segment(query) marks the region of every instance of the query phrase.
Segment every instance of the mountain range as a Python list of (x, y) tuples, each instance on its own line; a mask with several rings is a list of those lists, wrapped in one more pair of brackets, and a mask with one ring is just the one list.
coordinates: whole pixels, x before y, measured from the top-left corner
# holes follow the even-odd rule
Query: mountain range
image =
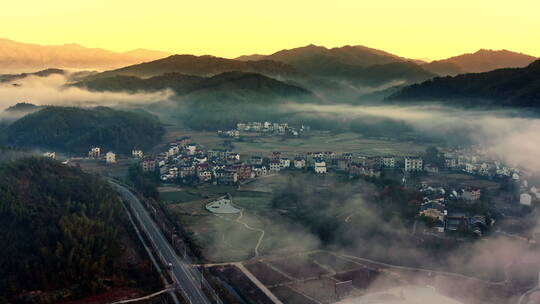
[(484, 72), (500, 68), (517, 67), (524, 67), (537, 59), (536, 57), (506, 50), (492, 50), (482, 49), (474, 53), (470, 53), (430, 62), (405, 58), (380, 50), (358, 45), (333, 48), (326, 48), (321, 46), (309, 45), (308, 46), (279, 51), (269, 55), (258, 54), (241, 56), (235, 59), (244, 61), (268, 59), (283, 62), (307, 73), (319, 75), (339, 75), (344, 70), (351, 70), (351, 67), (363, 67), (400, 62), (413, 62), (429, 73), (442, 76), (469, 73)]
[(353, 85), (360, 85), (376, 86), (393, 81), (416, 82), (431, 78), (436, 75), (423, 69), (418, 65), (424, 62), (401, 57), (384, 51), (363, 46), (346, 46), (334, 48), (328, 48), (321, 46), (309, 45), (307, 46), (279, 51), (270, 55), (251, 55), (238, 57), (237, 60), (247, 61), (258, 60), (270, 60), (285, 63), (304, 73), (314, 77), (335, 79), (341, 81), (345, 80)]
[[(406, 58), (380, 50), (358, 45), (329, 48), (313, 45), (281, 50), (269, 55), (253, 54), (230, 59), (207, 55), (199, 56), (186, 54), (169, 56), (165, 53), (140, 49), (124, 53), (117, 53), (101, 49), (92, 49), (73, 44), (58, 46), (42, 46), (20, 43), (0, 38), (0, 70), (18, 66), (47, 66), (76, 68), (115, 66), (103, 72), (82, 72), (74, 73), (59, 69), (47, 69), (40, 72), (0, 75), (0, 82), (9, 83), (28, 76), (44, 77), (53, 74), (65, 74), (73, 85), (96, 91), (124, 91), (133, 92), (171, 89), (178, 95), (200, 101), (225, 102), (254, 100), (267, 102), (274, 98), (303, 97), (316, 98), (330, 102), (349, 102), (353, 99), (380, 99), (390, 95), (394, 98), (412, 99), (431, 98), (438, 96), (447, 97), (457, 91), (448, 89), (432, 93), (431, 87), (448, 85), (468, 79), (492, 77), (466, 73), (483, 73), (502, 68), (518, 68), (526, 66), (534, 61), (535, 57), (506, 50), (480, 50), (476, 52), (430, 62)], [(466, 92), (467, 88), (482, 86), (482, 80), (471, 84), (466, 82), (457, 95), (467, 97), (474, 92)], [(515, 99), (511, 95), (518, 92), (512, 92), (493, 97), (500, 101), (503, 95), (510, 102)], [(475, 93), (478, 97), (489, 98), (490, 94), (481, 90)], [(513, 87), (502, 83), (498, 88), (511, 91)], [(514, 77), (509, 73), (495, 72), (502, 77)], [(447, 75), (464, 75), (456, 78), (438, 77)], [(498, 84), (510, 79), (491, 79)]]
[(157, 59), (171, 55), (164, 52), (142, 49), (138, 49), (122, 53), (115, 52), (98, 48), (87, 48), (77, 44), (51, 45), (41, 45), (17, 42), (9, 39), (0, 38), (0, 72), (5, 73), (19, 73), (50, 68), (83, 69), (110, 69)]
[(425, 69), (437, 74), (444, 76), (449, 75), (453, 76), (458, 74), (487, 72), (496, 69), (518, 67), (524, 67), (536, 60), (538, 58), (528, 55), (505, 50), (490, 50), (482, 49), (474, 53), (470, 53), (452, 57), (442, 60), (433, 61), (422, 65)]
[(295, 68), (284, 63), (270, 60), (250, 61), (246, 62), (207, 55), (202, 56), (186, 55), (173, 55), (168, 57), (148, 62), (132, 65), (117, 69), (107, 71), (90, 76), (88, 79), (92, 79), (103, 78), (120, 75), (125, 76), (135, 76), (144, 78), (157, 76), (169, 73), (178, 73), (196, 76), (206, 77), (228, 72), (240, 72), (257, 73), (278, 78), (299, 76), (300, 74)]
[(540, 108), (540, 59), (523, 68), (505, 68), (482, 73), (471, 73), (454, 76), (438, 77), (419, 84), (415, 84), (404, 88), (393, 94), (387, 99), (405, 102), (429, 102), (438, 101), (453, 105), (470, 106), (489, 106), (493, 105), (501, 106)]

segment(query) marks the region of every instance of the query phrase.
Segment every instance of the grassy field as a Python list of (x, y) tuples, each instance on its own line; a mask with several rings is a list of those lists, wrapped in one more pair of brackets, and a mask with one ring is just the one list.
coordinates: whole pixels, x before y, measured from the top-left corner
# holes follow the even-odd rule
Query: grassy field
[(237, 192), (236, 187), (223, 185), (203, 185), (198, 187), (186, 186), (169, 186), (157, 188), (160, 193), (160, 198), (163, 202), (171, 204), (184, 203), (188, 203), (194, 201), (200, 200), (222, 195), (229, 193), (233, 194)]
[[(332, 151), (336, 153), (351, 152), (367, 155), (395, 155), (399, 156), (408, 155), (416, 155), (425, 151), (428, 145), (420, 143), (416, 143), (405, 141), (398, 141), (381, 138), (369, 138), (356, 133), (349, 132), (336, 134), (332, 134), (328, 132), (313, 132), (313, 136), (296, 138), (270, 137), (257, 137), (249, 136), (249, 141), (234, 141), (234, 150), (243, 156), (260, 155), (267, 155), (272, 151), (281, 151), (288, 156), (293, 156), (298, 153), (325, 151)], [(195, 131), (175, 126), (170, 126), (166, 128), (165, 142), (183, 136), (191, 136), (193, 142), (200, 144), (209, 149), (216, 148), (222, 148), (224, 139), (217, 136), (216, 132)]]
[[(208, 260), (215, 262), (223, 262), (238, 261), (248, 259), (255, 255), (255, 248), (261, 235), (260, 229), (264, 230), (265, 234), (257, 251), (262, 255), (274, 254), (278, 255), (314, 249), (319, 245), (318, 241), (297, 224), (291, 222), (271, 207), (272, 194), (268, 192), (247, 190), (245, 189), (239, 190), (235, 188), (226, 186), (209, 186), (200, 187), (161, 187), (160, 198), (167, 203), (171, 211), (181, 216), (182, 224), (190, 228), (194, 233), (196, 240), (203, 249), (204, 254)], [(244, 210), (241, 219), (237, 221), (240, 215), (215, 215), (210, 213), (203, 207), (215, 197), (226, 193), (230, 193), (236, 206)], [(276, 175), (280, 185), (285, 185), (288, 179)], [(246, 228), (245, 224), (252, 228)]]
[(480, 188), (485, 188), (495, 190), (500, 187), (500, 183), (495, 181), (491, 181), (485, 178), (473, 176), (465, 173), (449, 172), (441, 172), (436, 175), (429, 175), (423, 178), (421, 178), (431, 184), (440, 184), (455, 185), (460, 187), (464, 187), (473, 186)]

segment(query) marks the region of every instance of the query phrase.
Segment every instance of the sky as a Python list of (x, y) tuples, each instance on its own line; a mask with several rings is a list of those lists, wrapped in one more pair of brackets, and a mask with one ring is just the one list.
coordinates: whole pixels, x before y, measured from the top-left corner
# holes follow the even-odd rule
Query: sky
[(196, 0), (100, 0), (84, 1), (62, 0), (19, 0), (14, 1), (3, 1), (0, 13), (0, 37), (22, 42), (52, 45), (75, 43), (88, 47), (97, 47), (118, 51), (125, 51), (137, 48), (155, 49), (174, 53), (209, 54), (230, 58), (245, 54), (259, 53), (267, 54), (281, 49), (313, 44), (331, 47), (347, 45), (363, 45), (384, 50), (408, 58), (440, 59), (480, 49), (508, 49), (540, 57), (540, 0), (451, 0), (380, 0), (376, 1), (354, 0), (270, 0)]

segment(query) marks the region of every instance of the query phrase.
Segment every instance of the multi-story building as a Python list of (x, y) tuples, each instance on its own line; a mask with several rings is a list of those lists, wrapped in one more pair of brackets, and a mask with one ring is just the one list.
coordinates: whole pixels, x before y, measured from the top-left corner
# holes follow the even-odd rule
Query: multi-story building
[(478, 188), (470, 187), (466, 189), (465, 189), (462, 195), (462, 198), (466, 200), (471, 201), (479, 200), (481, 195), (481, 190)]
[(278, 161), (280, 161), (280, 165), (282, 169), (289, 168), (291, 164), (291, 162), (289, 158), (282, 158)]
[(320, 159), (316, 159), (315, 161), (314, 159), (314, 172), (317, 174), (323, 174), (327, 173), (327, 170), (326, 163), (324, 160)]
[(271, 160), (269, 164), (270, 172), (274, 173), (278, 173), (281, 169), (281, 164), (279, 160)]
[(405, 161), (404, 170), (407, 172), (418, 171), (422, 171), (423, 169), (423, 162), (422, 158), (416, 157), (406, 157), (404, 163)]
[(396, 160), (395, 157), (383, 157), (382, 160), (382, 166), (386, 168), (395, 168), (396, 164)]
[(141, 163), (142, 171), (146, 173), (147, 172), (154, 172), (156, 168), (156, 163), (155, 159), (151, 158), (145, 158)]
[(238, 175), (236, 171), (235, 170), (223, 169), (225, 170), (220, 170), (216, 172), (218, 183), (223, 184), (230, 184), (228, 185), (236, 184), (238, 181)]
[(252, 178), (251, 166), (243, 164), (241, 164), (235, 166), (236, 170), (237, 170), (238, 180), (246, 180)]
[(94, 158), (100, 158), (101, 156), (101, 149), (98, 147), (92, 147), (88, 153), (89, 157)]

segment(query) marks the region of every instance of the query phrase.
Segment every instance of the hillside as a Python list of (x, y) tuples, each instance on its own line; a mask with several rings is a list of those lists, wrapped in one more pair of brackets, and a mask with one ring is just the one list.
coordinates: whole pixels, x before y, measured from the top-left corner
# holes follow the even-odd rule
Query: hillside
[(174, 55), (166, 58), (109, 71), (90, 76), (88, 80), (100, 78), (106, 78), (114, 76), (135, 76), (144, 78), (158, 76), (169, 73), (177, 73), (205, 77), (212, 76), (223, 73), (235, 71), (253, 73), (257, 73), (272, 77), (287, 77), (298, 76), (299, 74), (294, 68), (286, 64), (269, 60), (255, 61), (241, 61), (216, 57), (207, 55), (203, 56), (185, 55)]
[[(379, 50), (362, 46), (347, 46), (332, 48), (328, 48), (320, 46), (308, 45), (308, 46), (279, 51), (270, 55), (265, 56), (264, 59), (277, 61), (286, 63), (307, 74), (314, 77), (331, 78), (349, 82), (353, 85), (358, 85), (377, 86), (396, 81), (403, 81), (410, 83), (421, 81), (434, 77), (434, 74), (424, 70), (414, 61)], [(252, 57), (248, 56), (243, 59)]]
[(169, 54), (162, 52), (139, 49), (123, 53), (119, 53), (97, 48), (87, 48), (77, 44), (51, 45), (42, 45), (23, 43), (18, 42), (7, 39), (0, 38), (0, 72), (5, 73), (21, 72), (23, 71), (45, 69), (51, 67), (78, 69), (109, 69), (154, 60), (168, 56)]
[(273, 60), (283, 62), (309, 73), (324, 73), (324, 67), (335, 65), (368, 66), (378, 64), (384, 64), (401, 61), (407, 61), (406, 59), (383, 51), (362, 46), (346, 46), (329, 49), (325, 47), (312, 45), (279, 51), (265, 57), (265, 59)]
[(28, 77), (30, 76), (45, 77), (56, 74), (61, 75), (65, 75), (66, 71), (59, 69), (49, 68), (47, 69), (32, 73), (8, 74), (0, 74), (0, 83), (10, 82)]
[(252, 54), (250, 55), (244, 55), (234, 58), (235, 60), (244, 61), (252, 61), (263, 60), (266, 55), (258, 54)]
[(435, 61), (422, 65), (425, 69), (443, 76), (450, 75), (455, 75), (465, 73), (480, 73), (503, 68), (524, 67), (536, 60), (536, 57), (531, 56), (506, 50), (490, 50), (482, 49), (474, 53), (469, 53), (457, 56), (451, 57), (447, 59)]
[[(115, 192), (107, 183), (96, 176), (83, 173), (78, 169), (66, 166), (52, 160), (35, 158), (26, 158), (12, 162), (0, 164), (0, 192), (2, 196), (0, 203), (0, 221), (2, 252), (0, 256), (0, 300), (7, 300), (13, 303), (57, 303), (64, 299), (75, 299), (102, 292), (113, 287), (122, 285), (126, 286), (129, 282), (149, 284), (145, 289), (155, 288), (152, 278), (157, 281), (155, 277), (148, 269), (136, 265), (128, 266), (131, 262), (119, 259), (123, 253), (127, 235), (123, 223), (121, 203)], [(27, 291), (41, 291), (30, 295)], [(137, 271), (145, 275), (136, 275)], [(136, 282), (146, 276), (145, 280)]]
[(134, 76), (114, 76), (106, 78), (101, 78), (79, 82), (74, 85), (95, 91), (125, 91), (130, 92), (163, 90), (168, 88), (173, 90), (179, 95), (183, 95), (193, 93), (206, 93), (210, 94), (222, 90), (226, 91), (229, 90), (233, 91), (241, 90), (247, 92), (251, 92), (263, 95), (267, 97), (283, 97), (309, 94), (308, 91), (300, 87), (293, 85), (258, 74), (254, 73), (234, 72), (226, 72), (210, 77), (202, 77), (186, 75), (178, 73), (170, 73), (145, 79)]
[(9, 113), (27, 113), (35, 111), (39, 109), (39, 106), (38, 106), (34, 104), (23, 102), (21, 102), (9, 107), (4, 110), (4, 112)]
[(159, 142), (164, 131), (160, 122), (156, 119), (141, 113), (121, 111), (103, 107), (89, 108), (55, 107), (50, 106), (25, 116), (15, 121), (3, 131), (8, 144), (23, 147), (50, 149), (57, 151), (84, 153), (92, 146), (100, 146), (104, 152), (110, 150), (119, 153), (129, 153), (134, 148), (149, 149)]
[(390, 100), (421, 102), (430, 101), (439, 101), (454, 105), (471, 106), (480, 106), (489, 105), (519, 107), (527, 107), (540, 108), (540, 59), (523, 68), (514, 68), (500, 69), (489, 72), (481, 73), (464, 74), (452, 77), (440, 77), (418, 84), (413, 85), (406, 87), (389, 97)]

